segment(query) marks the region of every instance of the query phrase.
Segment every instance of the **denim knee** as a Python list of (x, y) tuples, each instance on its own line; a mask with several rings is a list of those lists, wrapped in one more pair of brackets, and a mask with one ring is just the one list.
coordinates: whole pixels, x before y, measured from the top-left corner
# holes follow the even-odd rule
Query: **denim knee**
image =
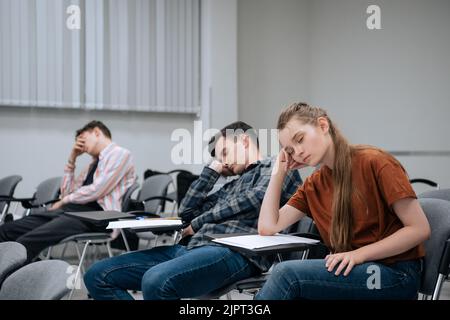
[(170, 289), (170, 277), (166, 272), (157, 266), (148, 270), (144, 275), (142, 279), (141, 287), (144, 299), (147, 300), (172, 299), (177, 299), (174, 290)]
[[(281, 280), (289, 276), (289, 275), (293, 274), (294, 270), (294, 265), (290, 262), (292, 261), (285, 261), (287, 262), (282, 262), (275, 265), (272, 273), (271, 276), (272, 277), (276, 278), (277, 280)], [(296, 264), (295, 267), (298, 268), (298, 264)]]
[(84, 281), (85, 285), (89, 292), (91, 292), (103, 282), (105, 281), (102, 277), (102, 272), (104, 271), (105, 267), (103, 264), (103, 260), (98, 262), (93, 264), (87, 271), (84, 276)]

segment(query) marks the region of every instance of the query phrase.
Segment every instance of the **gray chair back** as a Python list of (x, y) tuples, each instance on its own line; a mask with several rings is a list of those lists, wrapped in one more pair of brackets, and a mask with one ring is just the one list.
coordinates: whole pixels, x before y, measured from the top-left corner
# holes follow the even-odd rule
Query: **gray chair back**
[(0, 195), (5, 196), (12, 196), (17, 185), (22, 179), (23, 178), (19, 175), (13, 175), (0, 179)]
[(440, 199), (448, 201), (450, 201), (450, 189), (440, 189), (438, 190), (433, 190), (422, 193), (419, 196), (418, 194), (418, 198), (427, 198)]
[(58, 199), (60, 192), (61, 180), (63, 179), (60, 177), (53, 177), (55, 178), (50, 178), (44, 181), (39, 184), (36, 190), (35, 196), (35, 200), (33, 202), (34, 205), (40, 205), (38, 206), (44, 205), (49, 202)]
[[(19, 175), (12, 175), (6, 177), (2, 179), (0, 179), (0, 196), (5, 196), (12, 197), (14, 193), (15, 189), (17, 185), (22, 179), (23, 178)], [(8, 201), (0, 201), (0, 213), (2, 213), (4, 209), (9, 203)]]
[(125, 193), (122, 197), (122, 212), (124, 212), (131, 211), (130, 206), (132, 200), (131, 198), (133, 193), (139, 188), (139, 185), (136, 181)]
[(65, 296), (69, 291), (69, 277), (72, 276), (70, 266), (67, 262), (59, 260), (45, 260), (32, 263), (25, 266), (16, 271), (5, 280), (0, 291), (0, 300), (58, 300)]
[(165, 200), (156, 200), (144, 201), (151, 197), (160, 196), (167, 197), (167, 191), (169, 186), (173, 181), (171, 176), (167, 174), (158, 174), (149, 177), (143, 181), (137, 200), (140, 202), (144, 202), (144, 207), (146, 212), (153, 213), (158, 213), (158, 208), (163, 207)]
[(4, 242), (0, 244), (0, 287), (7, 276), (22, 266), (25, 262), (27, 258), (27, 254), (26, 249), (23, 245), (17, 242)]
[(435, 288), (438, 277), (438, 272), (444, 252), (444, 249), (447, 241), (450, 237), (450, 202), (445, 200), (437, 199), (421, 198), (419, 201), (425, 213), (431, 228), (431, 236), (425, 243), (425, 249), (424, 268), (422, 276), (421, 287), (419, 292), (426, 295), (432, 295)]

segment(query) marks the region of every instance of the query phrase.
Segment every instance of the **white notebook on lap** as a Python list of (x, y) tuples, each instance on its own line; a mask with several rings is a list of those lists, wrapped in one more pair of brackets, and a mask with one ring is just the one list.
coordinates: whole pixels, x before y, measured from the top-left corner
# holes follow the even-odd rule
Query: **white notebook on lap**
[(277, 234), (272, 236), (251, 235), (235, 236), (234, 237), (218, 238), (211, 241), (218, 243), (226, 244), (236, 246), (252, 250), (252, 249), (256, 249), (273, 246), (279, 245), (299, 243), (300, 244), (314, 244), (320, 242), (317, 240), (307, 238), (288, 235)]

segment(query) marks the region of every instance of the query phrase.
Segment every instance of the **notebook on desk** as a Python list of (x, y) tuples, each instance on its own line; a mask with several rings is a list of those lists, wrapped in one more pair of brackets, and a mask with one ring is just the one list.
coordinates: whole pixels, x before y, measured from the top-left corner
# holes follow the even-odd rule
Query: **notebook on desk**
[(252, 235), (247, 235), (228, 237), (221, 238), (212, 240), (213, 242), (232, 245), (252, 250), (275, 246), (290, 244), (314, 244), (320, 242), (317, 240), (306, 238), (283, 234), (270, 236)]
[(178, 230), (182, 228), (182, 223), (181, 219), (177, 218), (143, 218), (141, 219), (125, 220), (113, 221), (108, 224), (107, 229), (122, 229), (126, 228), (139, 229), (143, 228), (151, 230), (151, 229), (158, 230), (162, 228), (165, 230)]
[(303, 237), (292, 235), (282, 234), (278, 234), (271, 236), (263, 236), (256, 234), (236, 234), (232, 235), (218, 234), (208, 236), (211, 241), (231, 248), (241, 252), (253, 255), (267, 255), (285, 252), (290, 252), (300, 250), (305, 250), (319, 243), (319, 240)]
[(135, 215), (124, 212), (116, 211), (88, 211), (84, 212), (65, 212), (66, 215), (78, 218), (79, 219), (94, 222), (98, 222), (102, 221), (106, 222), (120, 219), (135, 218), (137, 217)]

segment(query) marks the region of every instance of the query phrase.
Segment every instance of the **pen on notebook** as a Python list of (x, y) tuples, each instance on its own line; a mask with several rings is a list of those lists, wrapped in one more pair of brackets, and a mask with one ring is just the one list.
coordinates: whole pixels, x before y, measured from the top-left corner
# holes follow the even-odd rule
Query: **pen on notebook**
[(150, 219), (157, 220), (163, 219), (170, 220), (180, 220), (180, 218), (178, 217), (158, 217), (160, 218), (151, 217), (139, 216), (134, 219), (139, 220), (145, 220), (143, 219), (152, 220)]

